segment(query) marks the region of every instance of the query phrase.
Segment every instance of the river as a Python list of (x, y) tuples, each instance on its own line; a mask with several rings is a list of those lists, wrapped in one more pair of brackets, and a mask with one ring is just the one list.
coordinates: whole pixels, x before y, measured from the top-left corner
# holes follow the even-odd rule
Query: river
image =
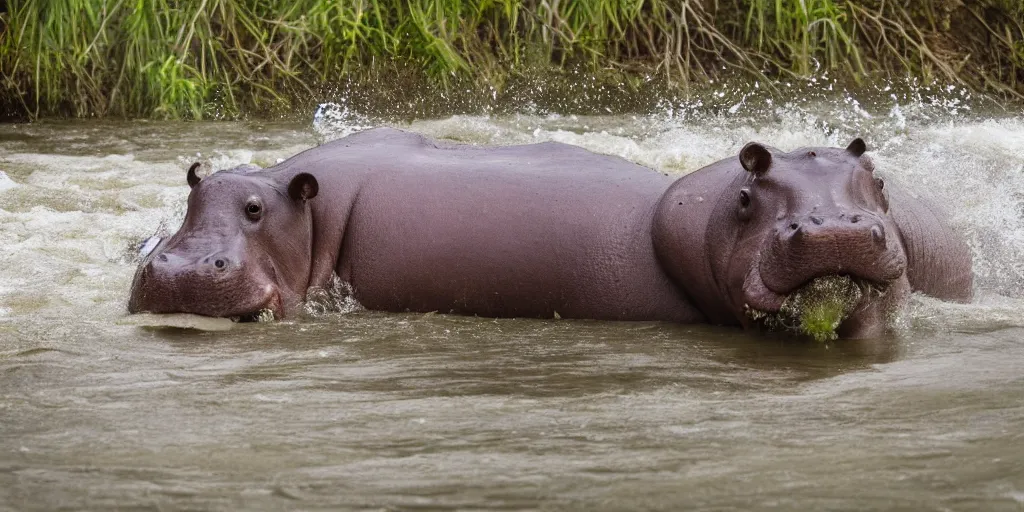
[[(300, 120), (232, 122), (58, 121), (0, 126), (0, 510), (88, 509), (221, 510), (337, 509), (824, 510), (1024, 510), (1024, 142), (1024, 116), (985, 106), (965, 91), (951, 88), (860, 96), (838, 92), (823, 100), (779, 102), (735, 90), (701, 99), (667, 102), (647, 114), (580, 116), (533, 110), (413, 120), (366, 116), (339, 105)], [(157, 231), (177, 228), (185, 212), (187, 164), (199, 158), (220, 169), (249, 162), (265, 166), (353, 130), (385, 124), (462, 142), (504, 144), (557, 140), (616, 155), (678, 175), (735, 153), (754, 139), (788, 150), (805, 145), (845, 145), (856, 135), (866, 139), (881, 176), (938, 197), (973, 250), (978, 297), (971, 305), (950, 305), (916, 296), (888, 339), (824, 344), (746, 334), (737, 329), (648, 323), (504, 319), (347, 311), (311, 314), (291, 322), (239, 324), (227, 332), (144, 329), (122, 323), (140, 242)]]

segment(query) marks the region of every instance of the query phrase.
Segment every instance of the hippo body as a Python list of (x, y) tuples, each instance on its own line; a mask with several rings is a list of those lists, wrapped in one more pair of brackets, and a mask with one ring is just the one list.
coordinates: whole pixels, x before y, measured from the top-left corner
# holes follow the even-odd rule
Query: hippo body
[(659, 268), (648, 234), (654, 203), (672, 180), (622, 159), (601, 156), (573, 146), (555, 143), (505, 147), (481, 147), (437, 144), (418, 135), (383, 129), (360, 133), (291, 159), (271, 172), (292, 173), (316, 168), (321, 190), (332, 190), (332, 200), (314, 204), (314, 223), (331, 227), (314, 244), (313, 284), (329, 282), (332, 271), (352, 286), (357, 300), (368, 309), (391, 311), (430, 311), (496, 317), (575, 318), (698, 321), (701, 317)]
[[(952, 301), (970, 299), (970, 257), (965, 246), (927, 205), (907, 196), (891, 216), (879, 181), (872, 178), (862, 147), (817, 149), (818, 158), (785, 154), (754, 144), (735, 156), (675, 180), (622, 159), (555, 142), (502, 148), (437, 143), (418, 135), (391, 129), (374, 129), (318, 146), (265, 170), (220, 171), (200, 181), (190, 169), (190, 206), (181, 230), (158, 246), (141, 264), (133, 285), (129, 312), (184, 312), (215, 316), (243, 316), (268, 308), (279, 317), (296, 314), (309, 288), (328, 287), (336, 273), (363, 306), (372, 310), (457, 313), (492, 317), (579, 318), (610, 320), (648, 320), (752, 326), (748, 309), (769, 310), (798, 285), (820, 275), (850, 274), (885, 291), (855, 314), (844, 334), (851, 337), (879, 335), (882, 311), (890, 309), (915, 288)], [(800, 173), (810, 164), (812, 174), (854, 176), (802, 187)], [(783, 190), (784, 194), (761, 193), (759, 186)], [(766, 250), (787, 244), (800, 250)], [(899, 221), (910, 226), (901, 235)]]

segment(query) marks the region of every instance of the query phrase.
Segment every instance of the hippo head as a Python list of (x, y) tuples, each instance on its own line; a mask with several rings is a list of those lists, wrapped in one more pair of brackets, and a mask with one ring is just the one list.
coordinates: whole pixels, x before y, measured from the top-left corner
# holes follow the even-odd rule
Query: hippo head
[(309, 281), (312, 247), (312, 222), (309, 202), (318, 192), (318, 181), (308, 173), (281, 174), (255, 171), (248, 167), (218, 172), (202, 180), (195, 173), (198, 163), (188, 170), (188, 182), (191, 187), (185, 219), (176, 233), (156, 246), (143, 260), (134, 278), (128, 308), (130, 313), (190, 313), (208, 316), (250, 318), (268, 309), (278, 318), (288, 315), (301, 301)]
[(871, 337), (883, 333), (894, 305), (904, 300), (910, 287), (906, 277), (907, 259), (898, 227), (889, 213), (888, 195), (881, 178), (876, 177), (863, 140), (857, 138), (846, 148), (802, 148), (787, 154), (754, 142), (746, 145), (739, 154), (739, 166), (730, 165), (724, 189), (710, 216), (705, 236), (710, 277), (729, 310), (742, 325), (751, 326), (757, 317), (778, 313), (788, 297), (817, 278), (832, 276), (847, 277), (861, 290), (838, 332), (843, 337)]

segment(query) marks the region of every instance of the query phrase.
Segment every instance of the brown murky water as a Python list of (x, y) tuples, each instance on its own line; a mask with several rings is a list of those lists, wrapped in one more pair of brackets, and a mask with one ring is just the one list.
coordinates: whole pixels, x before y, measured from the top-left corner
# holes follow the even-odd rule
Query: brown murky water
[(740, 108), (711, 115), (686, 105), (648, 116), (586, 118), (540, 115), (458, 117), (399, 125), (428, 135), (484, 144), (559, 140), (614, 154), (680, 174), (732, 153), (752, 138), (789, 148), (807, 144), (843, 144), (855, 134), (870, 140), (881, 174), (929, 189), (952, 207), (955, 224), (975, 249), (980, 298), (966, 307), (916, 298), (892, 339), (821, 344), (748, 335), (733, 329), (663, 324), (479, 319), (439, 315), (325, 314), (286, 323), (238, 325), (226, 332), (156, 330), (120, 325), (139, 242), (164, 224), (174, 230), (184, 213), (186, 164), (199, 156), (222, 168), (252, 161), (265, 166), (325, 139), (381, 121), (343, 115), (313, 130), (307, 123), (146, 123), (82, 122), (0, 126), (0, 368), (0, 508), (25, 509), (601, 509), (1024, 510), (1024, 276), (1024, 118), (963, 115), (958, 103), (899, 102), (864, 106), (846, 99), (816, 107), (787, 106), (751, 121)]

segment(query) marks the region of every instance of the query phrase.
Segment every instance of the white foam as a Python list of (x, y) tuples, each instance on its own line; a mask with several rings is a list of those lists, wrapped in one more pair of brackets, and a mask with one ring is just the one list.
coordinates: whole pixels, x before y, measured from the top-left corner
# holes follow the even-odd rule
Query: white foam
[(0, 170), (0, 193), (10, 189), (14, 188), (19, 185), (12, 180), (11, 180), (7, 174)]
[[(1013, 320), (1024, 282), (1024, 118), (981, 118), (972, 113), (973, 99), (961, 89), (936, 93), (914, 88), (902, 92), (886, 91), (873, 101), (846, 93), (804, 100), (795, 93), (784, 103), (747, 88), (722, 87), (718, 94), (665, 102), (650, 115), (590, 116), (524, 113), (508, 115), (463, 115), (396, 125), (431, 136), (479, 144), (514, 144), (559, 141), (618, 156), (679, 176), (736, 153), (747, 141), (758, 140), (786, 150), (808, 145), (842, 145), (859, 136), (866, 139), (880, 173), (889, 181), (924, 189), (951, 209), (955, 228), (968, 239), (975, 253), (975, 270), (982, 295), (994, 292), (1010, 298), (995, 317), (991, 305), (983, 302), (959, 311), (999, 326)], [(299, 138), (293, 127), (262, 128), (258, 139), (245, 123), (188, 124), (207, 145), (179, 151), (136, 151), (98, 156), (25, 152), (3, 154), (0, 162), (19, 182), (0, 172), (0, 241), (0, 307), (3, 315), (50, 315), (63, 318), (122, 314), (140, 243), (155, 233), (168, 233), (178, 228), (183, 218), (189, 191), (183, 171), (195, 159), (207, 159), (216, 169), (254, 163), (265, 166), (315, 143), (309, 132)], [(319, 141), (340, 137), (381, 123), (340, 102), (322, 105), (313, 125)], [(311, 314), (359, 309), (339, 282), (310, 309)], [(121, 136), (115, 126), (109, 130), (89, 132), (89, 144), (102, 145)], [(28, 312), (5, 302), (16, 296), (41, 306)], [(935, 310), (913, 309), (922, 319), (935, 316)], [(75, 128), (52, 125), (55, 134)], [(822, 90), (834, 85), (820, 81), (814, 85)]]
[(349, 108), (345, 99), (339, 99), (338, 102), (330, 102), (319, 104), (313, 114), (312, 127), (321, 142), (337, 139), (372, 127), (376, 124), (369, 118)]

